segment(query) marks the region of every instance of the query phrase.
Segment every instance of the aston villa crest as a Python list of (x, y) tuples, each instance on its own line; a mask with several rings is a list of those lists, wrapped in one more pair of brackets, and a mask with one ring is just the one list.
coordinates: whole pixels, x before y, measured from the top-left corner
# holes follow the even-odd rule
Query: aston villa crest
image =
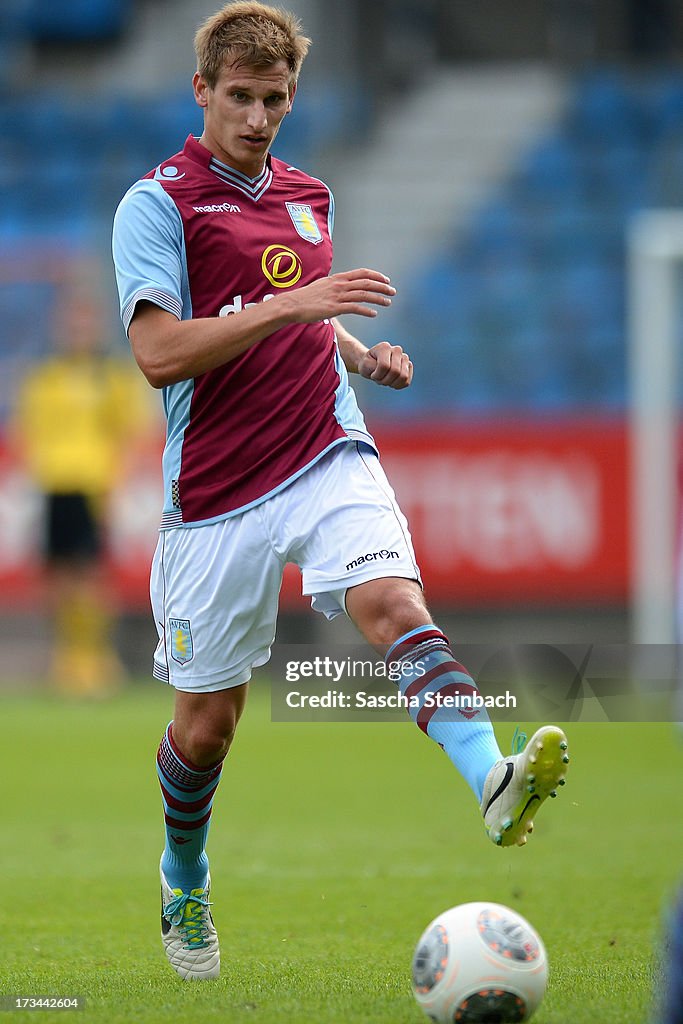
[(183, 619), (169, 618), (169, 627), (171, 635), (171, 655), (174, 661), (182, 665), (192, 660), (194, 654), (192, 633), (189, 620)]
[(317, 244), (323, 240), (323, 236), (321, 231), (316, 222), (311, 205), (302, 203), (296, 203), (286, 202), (285, 205), (296, 230), (299, 235), (305, 240)]

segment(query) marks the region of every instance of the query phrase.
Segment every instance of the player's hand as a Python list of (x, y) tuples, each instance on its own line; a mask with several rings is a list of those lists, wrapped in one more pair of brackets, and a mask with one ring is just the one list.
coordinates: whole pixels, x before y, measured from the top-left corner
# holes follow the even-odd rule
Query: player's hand
[(339, 316), (343, 314), (356, 314), (368, 317), (377, 316), (377, 310), (372, 306), (387, 307), (397, 290), (390, 284), (390, 279), (380, 272), (363, 268), (335, 274), (317, 280), (303, 287), (289, 291), (282, 299), (292, 306), (292, 322), (310, 323)]
[(392, 345), (387, 342), (380, 342), (367, 351), (358, 363), (358, 371), (361, 376), (383, 386), (387, 386), (399, 390), (409, 386), (413, 377), (413, 364), (408, 355), (399, 345)]

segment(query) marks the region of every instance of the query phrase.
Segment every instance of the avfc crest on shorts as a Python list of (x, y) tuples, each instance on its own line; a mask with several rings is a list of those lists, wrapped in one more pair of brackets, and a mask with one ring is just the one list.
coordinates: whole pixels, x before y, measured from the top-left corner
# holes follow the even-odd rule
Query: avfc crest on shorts
[(194, 654), (193, 641), (189, 620), (184, 619), (170, 618), (169, 623), (171, 649), (170, 653), (173, 660), (182, 665), (192, 660)]
[(296, 230), (299, 235), (305, 240), (317, 244), (323, 240), (323, 235), (315, 220), (312, 208), (309, 204), (285, 202), (285, 205)]

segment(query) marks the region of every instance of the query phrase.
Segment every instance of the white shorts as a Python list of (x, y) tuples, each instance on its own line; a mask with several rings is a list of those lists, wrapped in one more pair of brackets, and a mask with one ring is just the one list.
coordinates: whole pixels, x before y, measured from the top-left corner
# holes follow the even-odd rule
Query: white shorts
[(152, 564), (151, 581), (152, 606), (159, 639), (154, 658), (153, 675), (181, 690), (207, 693), (248, 682), (252, 668), (267, 663), (275, 634), (279, 595), (285, 563), (294, 562), (302, 571), (304, 595), (312, 595), (312, 606), (330, 619), (345, 611), (346, 588), (374, 579), (394, 576), (421, 581), (408, 527), (375, 452), (363, 443), (351, 442), (335, 447), (294, 482), (264, 502), (236, 516), (207, 525), (162, 530)]

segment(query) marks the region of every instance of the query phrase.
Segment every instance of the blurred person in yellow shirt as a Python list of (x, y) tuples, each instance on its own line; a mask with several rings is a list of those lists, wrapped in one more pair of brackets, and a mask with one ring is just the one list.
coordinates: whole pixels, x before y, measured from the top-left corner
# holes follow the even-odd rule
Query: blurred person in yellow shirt
[(68, 291), (59, 301), (55, 319), (55, 348), (53, 354), (27, 371), (17, 398), (14, 431), (25, 465), (44, 497), (44, 528), (43, 550), (54, 633), (51, 666), (53, 682), (61, 692), (77, 695), (96, 695), (112, 691), (125, 676), (113, 642), (114, 614), (102, 570), (109, 496), (117, 486), (125, 486), (125, 468), (137, 439), (152, 424), (148, 396), (130, 362), (106, 351), (103, 334), (106, 322), (98, 301), (92, 294)]

